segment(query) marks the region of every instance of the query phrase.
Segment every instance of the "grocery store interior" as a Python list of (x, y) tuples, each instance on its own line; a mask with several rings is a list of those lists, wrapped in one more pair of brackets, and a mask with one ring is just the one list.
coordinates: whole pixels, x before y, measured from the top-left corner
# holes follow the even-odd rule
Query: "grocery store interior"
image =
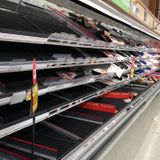
[(160, 43), (160, 0), (0, 0), (0, 160), (160, 160)]

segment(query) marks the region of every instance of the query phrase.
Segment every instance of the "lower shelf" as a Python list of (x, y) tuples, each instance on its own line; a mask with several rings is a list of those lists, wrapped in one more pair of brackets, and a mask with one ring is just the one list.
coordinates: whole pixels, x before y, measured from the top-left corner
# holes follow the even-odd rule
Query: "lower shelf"
[[(139, 95), (129, 103), (121, 99), (114, 99), (95, 98), (91, 100), (94, 102), (102, 102), (108, 104), (116, 105), (118, 111), (116, 114), (103, 112), (87, 109), (83, 109), (78, 106), (57, 115), (37, 124), (36, 125), (36, 135), (35, 133), (36, 140), (34, 145), (35, 157), (40, 157), (45, 160), (46, 159), (50, 159), (79, 160), (88, 158), (106, 141), (130, 118), (135, 114), (148, 99), (152, 99), (159, 92), (160, 86), (160, 81), (152, 86), (148, 87), (146, 86), (132, 85), (132, 92), (135, 92)], [(32, 126), (22, 130), (0, 140), (0, 145), (8, 151), (16, 153), (22, 156), (31, 157), (32, 137)], [(130, 86), (123, 86), (115, 91), (128, 91)], [(0, 149), (0, 153), (4, 151)]]

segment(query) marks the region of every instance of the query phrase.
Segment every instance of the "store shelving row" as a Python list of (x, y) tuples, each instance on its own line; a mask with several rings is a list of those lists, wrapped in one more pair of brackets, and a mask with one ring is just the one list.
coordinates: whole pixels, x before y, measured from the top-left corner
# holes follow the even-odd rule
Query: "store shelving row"
[[(89, 86), (90, 87), (92, 88), (92, 92), (91, 92), (86, 95), (78, 97), (70, 101), (66, 98), (63, 98), (63, 92), (61, 93), (53, 92), (50, 94), (54, 96), (52, 97), (51, 98), (51, 102), (50, 102), (53, 106), (54, 107), (49, 106), (49, 110), (47, 109), (48, 107), (44, 104), (42, 103), (44, 95), (42, 96), (39, 98), (40, 107), (42, 105), (42, 107), (44, 111), (43, 113), (37, 115), (36, 118), (36, 123), (37, 123), (51, 117), (56, 115), (67, 110), (71, 108), (87, 101), (96, 97), (98, 97), (106, 93), (116, 89), (133, 82), (144, 76), (145, 74), (149, 74), (149, 71), (148, 73), (142, 74), (137, 76), (132, 79), (128, 79), (124, 80), (123, 81), (110, 86), (107, 85), (107, 86), (103, 84), (102, 87), (103, 88), (97, 89), (97, 85), (94, 86), (94, 83), (91, 83)], [(22, 122), (16, 124), (0, 130), (0, 138), (1, 138), (17, 131), (32, 125), (32, 118), (29, 117)], [(55, 97), (57, 98), (62, 97), (62, 99), (64, 102), (64, 104), (58, 105), (57, 106), (55, 101), (54, 103), (54, 99)], [(20, 106), (22, 105), (26, 106), (27, 103), (29, 105), (30, 102), (24, 102), (26, 103), (25, 105), (22, 103), (16, 105)], [(78, 86), (83, 88), (82, 89), (82, 90), (87, 87), (88, 85)], [(8, 106), (9, 108), (12, 107), (12, 109), (15, 109), (13, 108), (17, 106), (15, 105), (13, 106)], [(49, 102), (49, 96), (48, 98), (46, 94), (46, 99), (47, 97)], [(76, 86), (74, 89), (77, 90)], [(65, 92), (67, 93), (68, 92), (64, 90), (64, 92)], [(29, 116), (29, 111), (28, 114), (27, 116)], [(41, 97), (42, 97), (42, 101), (41, 98)], [(102, 80), (101, 82), (103, 82)], [(67, 102), (66, 100), (67, 99)]]
[[(88, 76), (80, 78), (73, 80), (68, 80), (68, 82), (63, 82), (59, 84), (52, 84), (41, 87), (41, 89), (39, 86), (38, 95), (41, 96), (51, 92), (60, 90), (68, 88), (75, 87), (81, 85), (92, 83), (103, 79), (111, 78), (114, 75), (112, 74), (107, 74), (104, 76), (105, 75), (99, 76)], [(1, 95), (1, 100), (0, 105), (2, 106), (8, 104), (15, 104), (20, 103), (27, 100), (27, 101), (31, 99), (31, 90), (30, 88), (26, 90), (21, 89), (21, 91), (12, 93), (7, 95), (8, 94)]]
[(160, 91), (160, 82), (158, 82), (151, 87), (141, 95), (139, 96), (126, 107), (110, 120), (98, 129), (86, 139), (79, 145), (76, 147), (68, 154), (63, 158), (61, 159), (65, 160), (69, 160), (70, 159), (75, 160), (79, 160), (91, 158), (95, 153), (103, 144), (109, 140), (112, 135), (122, 126), (141, 108), (143, 108), (143, 105), (148, 102), (148, 99), (152, 100)]
[[(99, 96), (105, 93), (120, 87), (130, 82), (131, 80), (127, 80), (127, 81), (122, 82), (118, 84), (112, 86), (108, 86), (98, 90), (97, 92), (97, 90), (94, 92), (72, 101), (63, 105), (56, 108), (53, 106), (54, 109), (52, 109), (49, 111), (40, 115), (36, 116), (36, 121), (37, 123), (55, 115), (60, 113), (73, 107), (86, 101)], [(15, 125), (11, 125), (11, 126), (7, 128), (1, 129), (0, 133), (1, 137), (0, 135), (1, 138), (7, 135), (15, 132), (19, 130), (27, 127), (31, 125), (32, 125), (32, 118), (29, 118), (29, 119)], [(137, 80), (137, 78), (135, 78), (133, 81)], [(52, 103), (54, 104), (54, 98)], [(14, 107), (13, 105), (12, 109)], [(52, 108), (51, 105), (50, 108)]]
[[(109, 79), (116, 77), (116, 73), (104, 73), (106, 74), (94, 75), (89, 75), (83, 76), (79, 78), (71, 80), (63, 80), (59, 82), (48, 82), (46, 81), (47, 79), (44, 81), (42, 76), (42, 83), (40, 79), (41, 84), (39, 84), (38, 96), (41, 96), (51, 92), (59, 91), (60, 90), (74, 87), (92, 83)], [(29, 80), (28, 82), (26, 77), (24, 77), (26, 79), (18, 82), (19, 83), (20, 83), (23, 85), (17, 84), (17, 88), (15, 91), (14, 89), (16, 86), (13, 81), (12, 83), (1, 84), (1, 88), (0, 105), (1, 106), (9, 104), (11, 105), (23, 102), (24, 101), (29, 101), (31, 98), (31, 89), (28, 87), (31, 85)], [(153, 65), (147, 65), (145, 66), (138, 67), (134, 70), (144, 69), (142, 70), (148, 69), (148, 67), (153, 67)], [(130, 69), (123, 71), (122, 75), (127, 75), (130, 71)], [(150, 72), (150, 70), (146, 70), (145, 73)], [(22, 75), (16, 76), (20, 77), (18, 76), (22, 77), (24, 76)], [(5, 76), (8, 77), (8, 75)], [(11, 87), (15, 86), (14, 87), (14, 88)]]
[[(102, 58), (90, 57), (86, 58), (80, 57), (76, 59), (70, 59), (62, 61), (55, 60), (41, 61), (37, 61), (37, 70), (44, 70), (56, 68), (67, 68), (71, 67), (86, 66), (91, 66), (100, 65), (111, 64), (118, 63), (127, 62), (130, 60), (127, 58), (123, 60), (119, 60), (115, 58)], [(13, 62), (9, 61), (11, 62), (0, 62), (0, 73), (7, 73), (16, 72), (31, 71), (32, 69), (32, 62), (30, 61), (26, 62)]]
[[(111, 64), (121, 63), (126, 62), (130, 62), (128, 61), (132, 58), (126, 57), (127, 58), (123, 57), (122, 59), (118, 59), (117, 57), (113, 58), (113, 57), (111, 58), (103, 56), (101, 57), (82, 57), (81, 56), (74, 58), (75, 57), (61, 58), (57, 59), (53, 60), (54, 59), (45, 60), (39, 59), (39, 56), (37, 59), (37, 70), (45, 70), (57, 68), (66, 68), (73, 67), (92, 66), (97, 66)], [(7, 73), (18, 72), (31, 71), (32, 69), (32, 61), (30, 60), (24, 59), (27, 57), (23, 56), (25, 57), (17, 57), (15, 60), (14, 58), (11, 60), (2, 60), (0, 63), (0, 73)], [(140, 56), (135, 58), (135, 60), (140, 60), (142, 61), (150, 59), (156, 60), (160, 59), (160, 57), (158, 54), (157, 56), (153, 56), (145, 58), (140, 57)], [(31, 57), (34, 57), (34, 55), (31, 55)], [(45, 58), (45, 57), (46, 56), (42, 57)], [(65, 54), (64, 56), (66, 56)], [(11, 55), (10, 56), (11, 58)]]
[(158, 34), (147, 27), (141, 24), (135, 20), (126, 15), (121, 12), (117, 10), (113, 7), (106, 3), (101, 0), (99, 1), (93, 0), (95, 1), (88, 0), (84, 1), (86, 0), (78, 0), (82, 3), (90, 7), (99, 11), (108, 16), (110, 16), (115, 19), (128, 25), (131, 27), (132, 27), (140, 31), (146, 33), (144, 34), (148, 34), (148, 35), (157, 39), (160, 40), (160, 36)]
[[(155, 52), (155, 53), (159, 52), (159, 49), (153, 48), (138, 47), (126, 46), (128, 45), (122, 46), (118, 46), (111, 43), (108, 43), (104, 41), (91, 39), (89, 40), (88, 41), (87, 37), (83, 38), (75, 38), (77, 39), (76, 41), (71, 38), (69, 38), (65, 40), (65, 37), (63, 37), (63, 33), (57, 33), (58, 35), (62, 37), (62, 38), (53, 37), (53, 35), (52, 34), (50, 38), (45, 38), (29, 36), (22, 35), (16, 34), (4, 33), (0, 33), (0, 41), (5, 42), (13, 42), (22, 43), (41, 44), (45, 45), (64, 46), (72, 47), (83, 48), (98, 49), (107, 50), (128, 51), (132, 51), (151, 52)], [(70, 35), (72, 38), (72, 35), (68, 34), (68, 38)], [(91, 42), (86, 42), (89, 41)]]
[[(114, 29), (107, 29), (99, 23), (89, 21), (86, 17), (80, 16), (78, 20), (75, 14), (67, 16), (55, 8), (40, 8), (21, 1), (21, 3), (11, 2), (11, 6), (6, 2), (8, 8), (2, 9), (3, 3), (0, 1), (0, 13), (2, 24), (0, 24), (0, 92), (0, 104), (1, 108), (0, 115), (0, 153), (6, 150), (20, 154), (24, 151), (24, 157), (31, 154), (31, 139), (32, 135), (31, 128), (33, 124), (33, 118), (31, 114), (32, 61), (35, 57), (37, 64), (38, 98), (38, 107), (35, 113), (35, 122), (36, 127), (35, 134), (36, 138), (34, 155), (40, 157), (45, 160), (49, 159), (78, 160), (88, 159), (107, 140), (149, 99), (151, 99), (160, 91), (160, 83), (156, 77), (144, 77), (159, 70), (160, 50), (155, 48), (148, 48), (149, 45), (145, 44), (142, 39), (136, 41), (132, 36), (128, 36)], [(88, 102), (102, 104), (109, 108), (115, 107), (114, 113), (106, 111), (99, 110), (99, 105), (95, 110), (82, 107), (88, 103)], [(129, 98), (116, 99), (116, 98), (111, 99), (102, 97), (112, 91), (128, 94)], [(131, 79), (131, 67), (134, 68), (134, 75)], [(149, 81), (147, 85), (144, 81), (145, 78)], [(88, 26), (82, 23), (84, 19)]]
[[(55, 148), (54, 152), (47, 151), (43, 150), (37, 148), (35, 154), (35, 155), (45, 159), (67, 159), (65, 160), (74, 159), (86, 159), (91, 157), (100, 146), (104, 143), (130, 118), (142, 107), (143, 109), (143, 104), (149, 100), (147, 99), (152, 99), (159, 93), (160, 85), (160, 81), (149, 87), (137, 84), (133, 82), (131, 86), (132, 86), (132, 92), (138, 92), (138, 96), (134, 99), (127, 105), (123, 100), (123, 102), (115, 100), (116, 101), (112, 103), (117, 105), (118, 109), (118, 113), (114, 114), (102, 114), (95, 112), (91, 113), (87, 111), (83, 113), (89, 113), (87, 115), (81, 113), (78, 120), (78, 116), (69, 113), (78, 113), (80, 110), (72, 106), (76, 106), (83, 102), (71, 104), (66, 108), (67, 112), (59, 107), (58, 112), (54, 112), (50, 116), (49, 111), (40, 115), (36, 116), (36, 120), (37, 136), (37, 140), (42, 147), (48, 144), (51, 148)], [(18, 121), (14, 121), (15, 125), (9, 125), (9, 124), (2, 126), (4, 127), (0, 132), (1, 139), (0, 144), (4, 146), (20, 150), (25, 152), (29, 154), (32, 153), (28, 145), (27, 147), (28, 141), (30, 136), (29, 128), (26, 128), (27, 127), (31, 126), (33, 122), (31, 118), (23, 117), (22, 119), (19, 119), (19, 123), (15, 123)], [(46, 141), (47, 137), (45, 134), (44, 138), (41, 133), (45, 132), (41, 127), (50, 128), (51, 132), (48, 132), (55, 140), (51, 142)], [(130, 85), (126, 86), (124, 83), (119, 86), (115, 86), (114, 90), (125, 91)], [(99, 89), (99, 94), (89, 98), (85, 101), (95, 101), (92, 99), (96, 99), (96, 97), (100, 97), (110, 90), (100, 93)], [(63, 131), (59, 130), (57, 131), (54, 127), (55, 123), (60, 127), (61, 122), (64, 128)], [(80, 126), (75, 130), (71, 126), (76, 124), (77, 122)], [(97, 123), (92, 120), (87, 121), (87, 117), (89, 119), (94, 119), (100, 122), (102, 119), (102, 123)], [(75, 137), (76, 133), (77, 133), (77, 137), (81, 135), (79, 140), (73, 139), (73, 134)], [(73, 140), (68, 141), (62, 146), (62, 142), (69, 138)], [(89, 127), (86, 132), (82, 130), (85, 126), (86, 128), (85, 124)], [(65, 127), (69, 127), (67, 131), (71, 130), (68, 134), (65, 130)], [(19, 109), (14, 111), (16, 113), (23, 111)], [(87, 116), (86, 120), (82, 118), (83, 115)], [(109, 103), (112, 101), (103, 101), (103, 103)], [(104, 121), (102, 117), (106, 117), (104, 118), (108, 121)], [(38, 138), (42, 136), (44, 140)], [(94, 116), (88, 116), (92, 113)], [(72, 125), (68, 123), (72, 121)], [(64, 134), (62, 139), (61, 134)], [(122, 103), (118, 105), (117, 102)], [(102, 116), (100, 119), (97, 117)], [(84, 136), (85, 134), (90, 136)], [(70, 141), (72, 145), (70, 147)], [(27, 143), (25, 146), (23, 143)], [(46, 127), (46, 125), (51, 125), (49, 126)], [(15, 132), (18, 133), (11, 134)], [(67, 137), (70, 135), (72, 137)], [(25, 118), (24, 122), (23, 118)], [(96, 130), (94, 129), (96, 126)], [(27, 129), (21, 130), (25, 128)], [(73, 133), (71, 131), (73, 129)], [(6, 138), (2, 138), (6, 136)]]

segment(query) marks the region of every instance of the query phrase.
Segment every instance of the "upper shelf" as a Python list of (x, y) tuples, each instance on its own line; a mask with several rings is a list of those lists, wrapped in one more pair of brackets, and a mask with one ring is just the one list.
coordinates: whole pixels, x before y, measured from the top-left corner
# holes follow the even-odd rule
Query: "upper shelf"
[[(112, 43), (108, 43), (104, 41), (85, 38), (85, 37), (80, 38), (76, 37), (73, 40), (73, 35), (61, 33), (58, 34), (58, 33), (53, 34), (48, 38), (32, 36), (23, 35), (8, 33), (0, 33), (0, 41), (13, 42), (25, 43), (40, 44), (52, 45), (63, 46), (73, 47), (82, 48), (98, 49), (107, 50), (114, 50), (131, 51), (150, 52), (155, 52), (155, 53), (159, 52), (159, 49), (154, 48), (138, 47), (134, 47), (127, 45), (116, 45)], [(66, 35), (68, 36), (66, 39)]]
[[(65, 46), (81, 48), (87, 48), (109, 50), (114, 50), (137, 51), (146, 51), (157, 52), (157, 49), (147, 48), (145, 47), (146, 45), (141, 38), (135, 40), (132, 36), (127, 35), (119, 31), (112, 29), (108, 29), (105, 24), (99, 23), (92, 24), (88, 18), (84, 17), (78, 16), (69, 12), (68, 11), (69, 16), (63, 14), (56, 8), (50, 7), (50, 6), (46, 9), (24, 3), (19, 6), (19, 10), (7, 9), (0, 5), (0, 15), (1, 19), (0, 28), (0, 41), (28, 43), (39, 44), (53, 45), (60, 46)], [(79, 18), (79, 21), (76, 19)]]
[(119, 11), (114, 8), (101, 0), (97, 1), (98, 0), (78, 0), (81, 2), (101, 12), (124, 23), (138, 30), (155, 38), (159, 40), (160, 40), (160, 36), (152, 30), (145, 26), (141, 24), (137, 21), (133, 19)]

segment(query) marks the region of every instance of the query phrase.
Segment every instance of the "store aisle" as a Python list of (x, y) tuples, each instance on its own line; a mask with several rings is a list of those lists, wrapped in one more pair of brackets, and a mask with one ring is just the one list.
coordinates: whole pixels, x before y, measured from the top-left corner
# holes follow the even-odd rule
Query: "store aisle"
[(129, 125), (122, 128), (124, 130), (115, 136), (115, 141), (108, 146), (107, 144), (103, 147), (99, 153), (92, 159), (97, 160), (159, 160), (160, 154), (160, 95), (158, 95), (150, 104), (146, 110), (144, 110), (144, 111), (138, 119), (132, 123), (133, 122), (129, 122)]

